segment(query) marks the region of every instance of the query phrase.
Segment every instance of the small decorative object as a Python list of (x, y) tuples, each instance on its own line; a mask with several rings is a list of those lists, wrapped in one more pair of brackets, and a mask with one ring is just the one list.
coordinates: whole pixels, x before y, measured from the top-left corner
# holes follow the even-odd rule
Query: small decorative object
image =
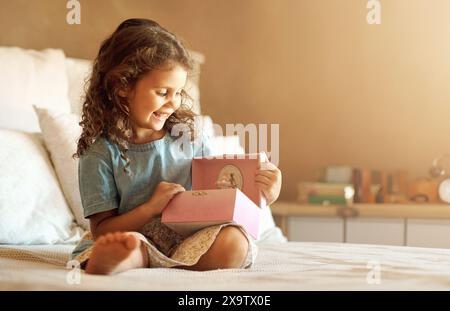
[(450, 203), (450, 179), (446, 179), (442, 181), (439, 186), (439, 197), (440, 197), (442, 201), (449, 203)]
[(355, 168), (353, 171), (352, 179), (355, 192), (354, 199), (355, 203), (375, 203), (375, 197), (371, 191), (371, 170), (367, 169), (363, 169)]
[(229, 188), (242, 190), (243, 184), (243, 178), (242, 174), (239, 169), (239, 168), (233, 165), (225, 165), (221, 170), (219, 173), (216, 183), (217, 188), (221, 189), (225, 189)]
[(442, 154), (433, 160), (432, 166), (430, 169), (430, 176), (433, 178), (440, 178), (446, 175), (447, 173), (445, 169), (440, 162), (446, 157), (450, 157), (450, 154)]
[(388, 174), (387, 179), (387, 193), (384, 198), (384, 203), (395, 203), (393, 204), (402, 203), (408, 203), (408, 175), (407, 171), (401, 170), (396, 171)]
[(440, 199), (445, 202), (450, 203), (450, 179), (444, 177), (448, 175), (447, 171), (441, 163), (444, 158), (449, 157), (450, 159), (450, 154), (442, 154), (433, 160), (432, 166), (429, 171), (432, 178), (433, 178), (439, 182), (439, 186), (438, 191)]
[(410, 183), (409, 188), (408, 195), (410, 200), (414, 202), (427, 202), (429, 203), (438, 202), (438, 191), (439, 183), (429, 178), (419, 178), (414, 180)]

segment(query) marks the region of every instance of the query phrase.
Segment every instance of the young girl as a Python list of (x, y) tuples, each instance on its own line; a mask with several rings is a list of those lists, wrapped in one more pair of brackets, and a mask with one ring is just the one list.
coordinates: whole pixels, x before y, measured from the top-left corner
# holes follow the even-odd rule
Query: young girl
[[(83, 129), (76, 153), (79, 158), (79, 186), (85, 217), (89, 218), (91, 231), (86, 234), (74, 250), (72, 259), (78, 260), (87, 273), (98, 274), (112, 274), (135, 268), (152, 267), (175, 267), (200, 271), (223, 268), (248, 268), (254, 262), (256, 254), (255, 243), (242, 227), (232, 224), (210, 226), (185, 239), (162, 224), (160, 217), (163, 210), (174, 195), (191, 188), (191, 161), (193, 156), (207, 156), (211, 154), (206, 136), (203, 140), (202, 148), (196, 148), (197, 144), (191, 143), (191, 149), (177, 153), (173, 147), (180, 135), (172, 136), (174, 125), (186, 125), (192, 130), (194, 114), (186, 104), (188, 96), (184, 88), (192, 64), (188, 53), (177, 37), (153, 21), (144, 19), (131, 19), (123, 22), (110, 37), (104, 41), (95, 60), (92, 74), (84, 103), (81, 125)], [(281, 172), (273, 165), (271, 170), (256, 171), (256, 183), (271, 204), (278, 197), (281, 185)]]

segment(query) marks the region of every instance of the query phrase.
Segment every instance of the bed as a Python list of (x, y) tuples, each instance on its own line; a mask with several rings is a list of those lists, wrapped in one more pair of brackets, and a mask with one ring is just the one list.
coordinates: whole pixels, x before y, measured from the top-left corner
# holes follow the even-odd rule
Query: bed
[[(112, 276), (100, 276), (88, 275), (78, 269), (74, 263), (68, 262), (69, 255), (83, 232), (89, 225), (83, 216), (78, 187), (76, 160), (71, 157), (75, 150), (75, 142), (79, 134), (79, 116), (84, 80), (90, 72), (91, 61), (66, 58), (63, 51), (50, 49), (39, 52), (11, 47), (0, 47), (0, 63), (10, 64), (0, 74), (0, 80), (5, 82), (0, 94), (0, 145), (9, 147), (0, 149), (0, 259), (0, 290), (258, 290), (388, 290), (450, 289), (450, 250), (387, 246), (320, 243), (283, 242), (274, 224), (270, 210), (262, 217), (267, 239), (261, 239), (257, 261), (250, 270), (221, 270), (205, 272), (194, 272), (172, 269), (138, 269)], [(237, 153), (242, 151), (241, 146), (218, 136), (216, 149), (222, 153)], [(195, 110), (200, 114), (198, 79), (191, 82), (193, 95), (197, 95)], [(211, 120), (204, 116), (203, 130), (207, 129), (213, 135)], [(198, 67), (205, 60), (197, 56)], [(232, 149), (219, 149), (224, 146)]]
[(7, 245), (0, 246), (0, 290), (139, 290), (176, 291), (195, 290), (277, 291), (308, 290), (450, 290), (450, 250), (391, 246), (331, 243), (288, 242), (279, 244), (264, 244), (259, 246), (259, 253), (255, 265), (249, 270), (221, 270), (202, 272), (195, 272), (176, 269), (137, 269), (111, 276), (101, 276), (89, 275), (79, 271), (68, 263), (68, 256), (74, 245), (13, 246)]

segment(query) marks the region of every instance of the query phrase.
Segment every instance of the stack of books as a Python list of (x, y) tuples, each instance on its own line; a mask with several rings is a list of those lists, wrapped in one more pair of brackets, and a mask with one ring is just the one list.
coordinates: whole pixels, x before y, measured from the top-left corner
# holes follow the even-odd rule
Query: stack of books
[(325, 183), (321, 182), (303, 182), (298, 184), (298, 199), (300, 203), (309, 204), (321, 204), (325, 205), (334, 204), (352, 204), (354, 195), (354, 188), (352, 184)]
[[(362, 168), (353, 168), (349, 166), (327, 166), (321, 170), (318, 182), (303, 182), (298, 184), (298, 199), (300, 203), (309, 204), (341, 204), (364, 203), (404, 203), (408, 201), (408, 173), (404, 170), (387, 171)], [(433, 196), (428, 191), (425, 195), (416, 189), (412, 197), (417, 199), (431, 200)]]

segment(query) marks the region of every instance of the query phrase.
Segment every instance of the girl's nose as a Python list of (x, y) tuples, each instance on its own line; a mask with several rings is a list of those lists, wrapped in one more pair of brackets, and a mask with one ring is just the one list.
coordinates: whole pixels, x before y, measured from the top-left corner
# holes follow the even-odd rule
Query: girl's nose
[(181, 98), (175, 94), (171, 96), (166, 104), (166, 105), (170, 106), (175, 110), (180, 106), (181, 102)]

